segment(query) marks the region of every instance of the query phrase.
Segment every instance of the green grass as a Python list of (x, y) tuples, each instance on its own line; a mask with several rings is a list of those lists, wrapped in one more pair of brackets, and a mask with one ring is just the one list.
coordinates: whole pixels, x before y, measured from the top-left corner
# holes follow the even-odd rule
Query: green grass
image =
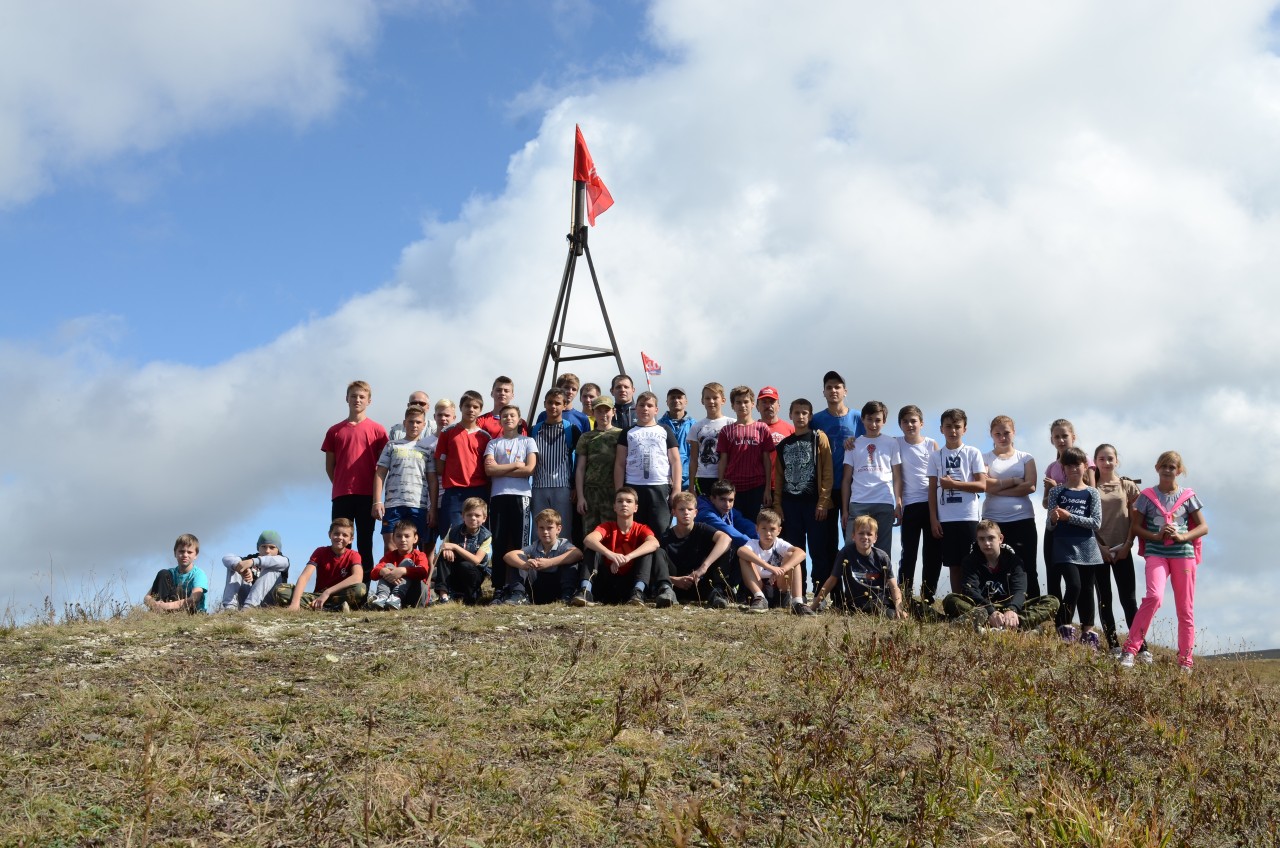
[(1108, 659), (1044, 638), (826, 616), (810, 620), (729, 612), (548, 607), (498, 610), (449, 608), (378, 615), (288, 615), (277, 612), (207, 617), (132, 615), (119, 620), (11, 629), (0, 647), (0, 843), (8, 845), (896, 845), (1053, 846), (1270, 845), (1280, 839), (1280, 694), (1271, 665), (1204, 661), (1184, 680), (1169, 661), (1124, 673)]

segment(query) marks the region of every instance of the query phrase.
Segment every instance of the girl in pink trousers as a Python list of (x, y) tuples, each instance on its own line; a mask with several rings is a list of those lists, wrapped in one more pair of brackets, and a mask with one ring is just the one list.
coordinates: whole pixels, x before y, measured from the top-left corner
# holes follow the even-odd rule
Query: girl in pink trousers
[(1193, 601), (1197, 566), (1200, 560), (1200, 540), (1208, 531), (1201, 504), (1193, 490), (1178, 486), (1177, 477), (1186, 473), (1180, 455), (1174, 451), (1167, 451), (1158, 458), (1155, 467), (1159, 480), (1155, 487), (1144, 489), (1131, 509), (1131, 531), (1140, 541), (1140, 552), (1146, 560), (1146, 593), (1134, 619), (1121, 658), (1121, 666), (1131, 668), (1153, 618), (1162, 603), (1166, 581), (1172, 582), (1177, 620), (1178, 663), (1182, 672), (1190, 673), (1193, 664), (1194, 632)]

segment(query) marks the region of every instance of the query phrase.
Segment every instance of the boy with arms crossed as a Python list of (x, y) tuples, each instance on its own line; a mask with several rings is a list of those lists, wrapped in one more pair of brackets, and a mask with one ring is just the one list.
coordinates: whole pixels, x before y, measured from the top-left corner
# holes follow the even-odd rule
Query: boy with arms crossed
[(349, 409), (347, 418), (328, 429), (321, 447), (326, 456), (326, 472), (332, 484), (332, 518), (344, 517), (353, 521), (356, 529), (356, 546), (364, 562), (373, 562), (373, 536), (376, 523), (373, 513), (373, 480), (378, 459), (388, 440), (387, 432), (381, 425), (366, 416), (366, 410), (371, 400), (371, 389), (365, 381), (353, 381), (347, 388), (346, 399)]
[(957, 619), (968, 616), (975, 628), (1004, 629), (1027, 631), (1034, 629), (1055, 616), (1059, 606), (1058, 598), (1042, 596), (1027, 600), (1026, 595), (1028, 583), (1023, 563), (1012, 548), (1004, 544), (1004, 538), (996, 521), (980, 520), (976, 532), (977, 549), (963, 560), (964, 580), (958, 591), (948, 594), (943, 600), (943, 608), (948, 618)]
[[(967, 427), (967, 415), (963, 410), (955, 408), (944, 411), (941, 417), (941, 432), (946, 439), (943, 448), (930, 456), (928, 469), (930, 522), (932, 535), (941, 541), (941, 563), (948, 568), (952, 587), (960, 587), (963, 578), (962, 562), (969, 553), (975, 540), (977, 524), (980, 517), (979, 495), (985, 491), (986, 466), (982, 454), (976, 447), (964, 444), (962, 440)], [(922, 575), (921, 598), (926, 604), (931, 603), (936, 595), (938, 575), (927, 570)]]
[(195, 564), (199, 551), (199, 541), (193, 534), (184, 534), (179, 536), (175, 542), (173, 551), (176, 563), (175, 567), (159, 570), (143, 602), (148, 609), (159, 612), (172, 612), (182, 610), (193, 613), (206, 611), (206, 596), (208, 592), (207, 576)]
[(617, 489), (627, 486), (636, 491), (639, 503), (636, 520), (646, 525), (656, 534), (664, 532), (670, 524), (670, 505), (672, 496), (681, 490), (681, 472), (679, 451), (675, 434), (668, 428), (657, 423), (657, 397), (651, 392), (643, 392), (635, 401), (636, 424), (624, 429), (618, 439), (614, 471), (614, 482)]
[(537, 513), (535, 520), (537, 539), (522, 550), (508, 552), (505, 557), (507, 568), (507, 591), (503, 602), (510, 605), (545, 604), (557, 600), (570, 604), (577, 585), (578, 571), (576, 566), (583, 558), (582, 552), (567, 539), (560, 536), (563, 526), (561, 517), (554, 509), (546, 509)]
[[(869, 515), (876, 519), (877, 527), (886, 529), (884, 536), (878, 536), (876, 546), (892, 559), (892, 527), (901, 514), (902, 467), (897, 440), (881, 432), (887, 418), (887, 408), (880, 401), (870, 401), (863, 406), (861, 417), (865, 435), (857, 438), (852, 448), (845, 451), (844, 459), (841, 507), (845, 512), (844, 526), (849, 527), (850, 521), (860, 515)], [(846, 538), (852, 538), (852, 529), (846, 529)]]
[(474, 497), (462, 503), (462, 521), (448, 530), (442, 538), (442, 543), (434, 564), (435, 576), (433, 586), (438, 602), (459, 601), (471, 607), (479, 603), (482, 583), (491, 573), (492, 533), (484, 526), (488, 516), (488, 505), (482, 498)]
[(748, 386), (738, 386), (730, 392), (731, 403), (738, 419), (721, 430), (717, 438), (718, 477), (733, 482), (737, 495), (737, 507), (748, 518), (754, 520), (761, 507), (771, 505), (772, 493), (766, 486), (772, 467), (772, 454), (775, 449), (772, 435), (766, 425), (751, 418), (755, 401), (754, 393)]
[[(295, 585), (281, 584), (277, 586), (275, 594), (276, 603), (290, 610), (297, 610), (304, 606), (313, 610), (325, 609), (346, 611), (360, 607), (368, 596), (360, 554), (350, 548), (353, 535), (353, 521), (341, 517), (333, 520), (329, 529), (330, 546), (316, 548)], [(315, 577), (314, 593), (303, 591), (314, 573)]]
[(805, 551), (791, 545), (779, 537), (782, 524), (781, 516), (772, 509), (760, 509), (757, 525), (759, 538), (750, 541), (738, 549), (743, 586), (753, 594), (747, 610), (753, 613), (767, 612), (771, 605), (764, 590), (768, 587), (778, 606), (798, 615), (814, 615), (813, 611), (803, 603), (802, 564), (805, 558)]
[(687, 451), (690, 457), (690, 473), (698, 495), (707, 496), (711, 486), (719, 477), (719, 456), (717, 449), (719, 432), (732, 421), (722, 413), (726, 395), (720, 383), (712, 382), (703, 387), (700, 399), (707, 415), (693, 424), (687, 436)]
[(550, 508), (563, 517), (572, 515), (575, 462), (574, 450), (578, 440), (586, 431), (576, 421), (569, 418), (567, 413), (576, 411), (567, 408), (566, 392), (562, 389), (553, 387), (544, 395), (544, 411), (531, 433), (537, 447), (538, 459), (532, 480), (532, 500), (531, 511), (535, 516)]
[(506, 586), (506, 552), (523, 549), (531, 540), (529, 508), (532, 494), (531, 479), (538, 462), (538, 450), (534, 439), (520, 434), (521, 420), (519, 407), (509, 404), (500, 409), (502, 434), (488, 443), (485, 450), (484, 469), (491, 482), (490, 507), (490, 527), (493, 533), (493, 564), (491, 578), (496, 602), (500, 601)]
[(825, 598), (835, 591), (834, 604), (848, 612), (856, 611), (902, 619), (907, 617), (901, 592), (894, 578), (890, 558), (883, 550), (874, 546), (878, 532), (877, 522), (870, 516), (862, 515), (853, 520), (850, 533), (853, 539), (838, 554), (832, 573), (815, 592), (812, 609), (818, 609)]

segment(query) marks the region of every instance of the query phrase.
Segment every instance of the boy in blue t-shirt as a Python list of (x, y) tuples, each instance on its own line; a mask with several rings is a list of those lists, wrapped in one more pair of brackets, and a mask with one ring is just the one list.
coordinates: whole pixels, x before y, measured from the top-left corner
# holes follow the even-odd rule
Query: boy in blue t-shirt
[[(812, 415), (811, 428), (823, 432), (827, 437), (831, 451), (831, 479), (834, 486), (843, 480), (844, 457), (847, 441), (865, 434), (860, 415), (845, 405), (847, 390), (844, 378), (833, 369), (823, 376), (823, 392), (827, 407)], [(822, 549), (826, 551), (839, 551), (839, 541), (840, 509), (830, 510), (825, 520), (821, 522)], [(812, 578), (815, 589), (830, 575), (833, 563), (828, 560), (814, 560), (812, 564)]]
[(208, 580), (203, 571), (194, 564), (199, 552), (199, 540), (192, 533), (178, 536), (174, 546), (175, 567), (163, 569), (158, 572), (148, 593), (144, 598), (144, 604), (154, 612), (172, 612), (183, 610), (191, 613), (206, 612), (206, 597), (208, 593)]

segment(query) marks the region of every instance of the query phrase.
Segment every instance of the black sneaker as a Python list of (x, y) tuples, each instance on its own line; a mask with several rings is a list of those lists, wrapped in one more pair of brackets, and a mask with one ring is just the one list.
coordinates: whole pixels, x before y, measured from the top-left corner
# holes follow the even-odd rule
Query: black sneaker
[(645, 606), (645, 598), (643, 590), (637, 589), (632, 593), (630, 598), (627, 603), (628, 606)]
[(747, 607), (747, 611), (751, 613), (766, 613), (769, 609), (768, 599), (762, 595), (757, 595), (752, 598)]
[(584, 587), (577, 592), (570, 600), (571, 605), (577, 607), (589, 607), (595, 604), (591, 590)]
[(812, 608), (800, 601), (795, 601), (791, 607), (791, 612), (796, 615), (803, 616), (812, 616), (816, 614)]
[(729, 604), (727, 599), (723, 592), (718, 589), (713, 589), (710, 596), (709, 604), (709, 608), (722, 610), (727, 608)]
[(500, 603), (504, 605), (530, 605), (531, 601), (527, 593), (519, 590), (512, 590), (505, 594)]

